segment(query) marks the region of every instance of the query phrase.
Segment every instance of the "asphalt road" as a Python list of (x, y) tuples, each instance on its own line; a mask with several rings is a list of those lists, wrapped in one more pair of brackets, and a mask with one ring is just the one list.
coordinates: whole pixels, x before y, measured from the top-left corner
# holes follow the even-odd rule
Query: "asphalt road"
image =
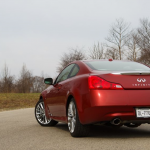
[(71, 137), (66, 124), (60, 123), (54, 127), (43, 127), (39, 125), (36, 121), (34, 117), (34, 111), (33, 107), (28, 109), (24, 109), (9, 111), (0, 112), (0, 150), (85, 150), (141, 150), (150, 150), (150, 125), (146, 124), (134, 129), (123, 127), (119, 129), (115, 129), (111, 127), (100, 126), (94, 125), (92, 128), (90, 136), (85, 138), (73, 138)]

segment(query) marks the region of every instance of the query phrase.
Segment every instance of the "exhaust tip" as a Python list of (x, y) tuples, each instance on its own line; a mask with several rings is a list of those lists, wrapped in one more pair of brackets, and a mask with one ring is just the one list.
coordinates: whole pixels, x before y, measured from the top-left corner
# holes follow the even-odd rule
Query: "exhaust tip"
[(112, 120), (111, 123), (111, 124), (116, 125), (116, 126), (121, 124), (121, 120), (118, 118), (116, 118)]

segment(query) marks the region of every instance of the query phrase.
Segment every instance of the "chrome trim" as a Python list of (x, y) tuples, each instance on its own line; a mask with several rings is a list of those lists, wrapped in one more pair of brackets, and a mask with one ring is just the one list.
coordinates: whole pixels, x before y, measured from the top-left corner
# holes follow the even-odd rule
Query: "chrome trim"
[(150, 75), (150, 72), (140, 71), (130, 71), (132, 72), (128, 71), (130, 72), (115, 72), (110, 74), (121, 75)]
[(137, 81), (139, 82), (143, 81), (141, 82), (146, 82), (146, 79), (142, 78), (138, 78)]

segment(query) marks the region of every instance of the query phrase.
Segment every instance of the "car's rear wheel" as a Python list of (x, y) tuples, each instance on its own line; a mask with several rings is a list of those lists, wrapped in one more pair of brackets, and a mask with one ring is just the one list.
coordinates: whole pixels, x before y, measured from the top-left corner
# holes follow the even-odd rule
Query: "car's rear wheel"
[(75, 102), (76, 101), (72, 98), (70, 102), (69, 101), (68, 110), (68, 126), (71, 136), (76, 137), (80, 137), (87, 136), (89, 133), (90, 129), (90, 125), (82, 125), (79, 120), (78, 114)]
[(35, 117), (38, 123), (42, 126), (55, 126), (58, 122), (51, 119), (47, 119), (46, 115), (45, 114), (45, 108), (43, 100), (42, 99), (38, 101), (35, 107)]

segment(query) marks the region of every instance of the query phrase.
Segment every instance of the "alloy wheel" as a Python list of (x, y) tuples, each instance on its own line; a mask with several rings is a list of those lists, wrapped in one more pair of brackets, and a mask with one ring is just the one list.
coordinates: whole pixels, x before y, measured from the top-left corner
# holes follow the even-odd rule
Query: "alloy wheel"
[(68, 108), (68, 127), (70, 132), (73, 133), (75, 129), (76, 123), (76, 109), (75, 105), (73, 101), (71, 101)]
[(49, 124), (51, 120), (52, 119), (47, 119), (45, 113), (45, 109), (44, 102), (39, 102), (37, 106), (36, 107), (35, 113), (36, 117), (39, 122), (40, 123), (44, 125)]

